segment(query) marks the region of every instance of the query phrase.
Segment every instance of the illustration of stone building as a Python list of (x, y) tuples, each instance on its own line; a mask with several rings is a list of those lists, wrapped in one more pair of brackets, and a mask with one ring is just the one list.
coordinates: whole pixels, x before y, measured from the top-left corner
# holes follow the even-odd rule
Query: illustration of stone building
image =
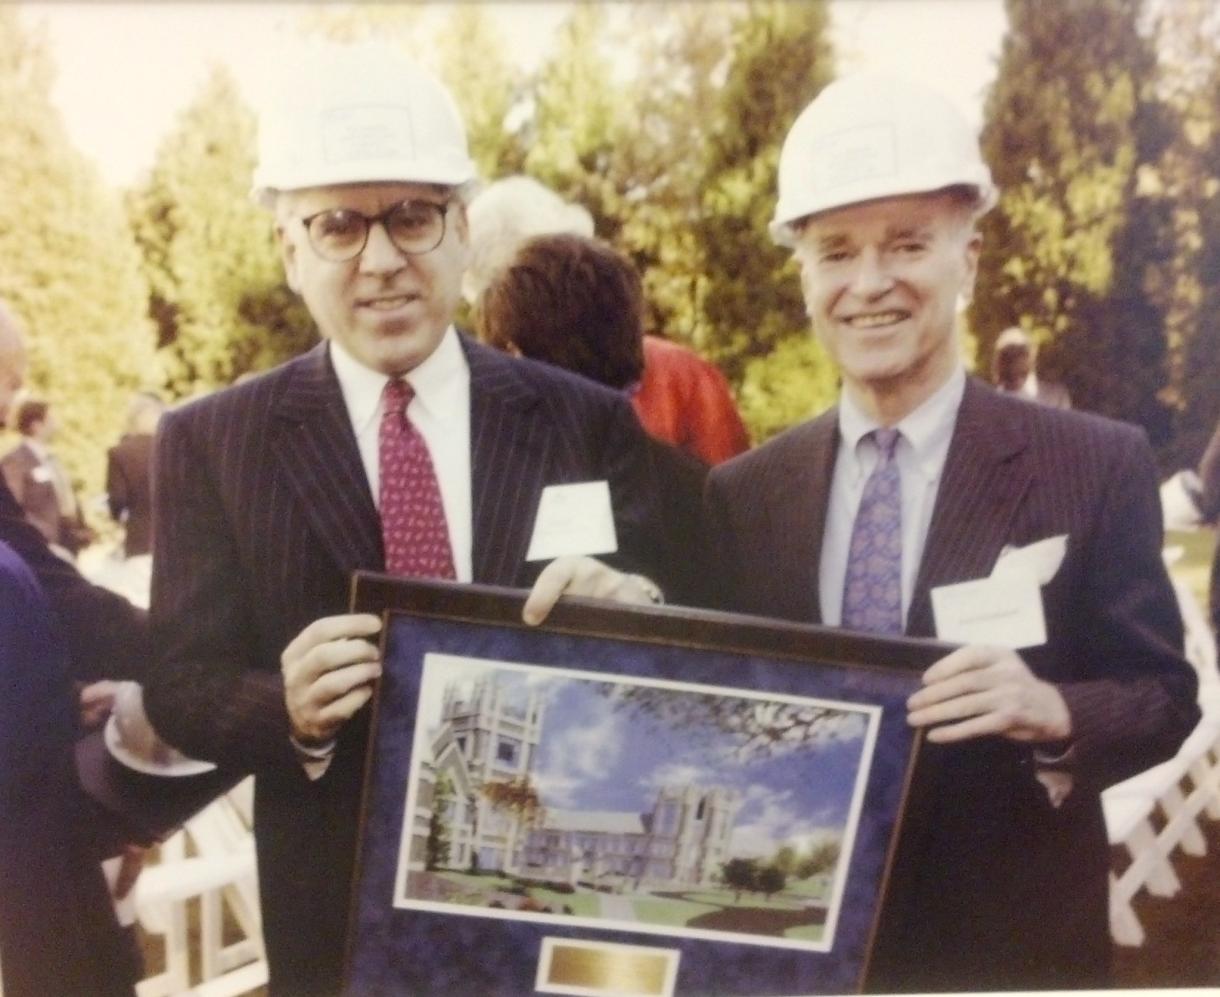
[(629, 883), (633, 888), (710, 885), (729, 858), (728, 846), (740, 803), (734, 791), (718, 787), (708, 789), (687, 785), (660, 789), (651, 812), (635, 813), (557, 810), (548, 809), (539, 826), (529, 829), (524, 860), (531, 875), (570, 882)]
[(440, 867), (497, 871), (555, 881), (638, 888), (709, 885), (730, 856), (727, 850), (741, 801), (733, 790), (720, 787), (668, 786), (660, 789), (650, 812), (577, 811), (545, 807), (513, 810), (493, 805), (482, 789), (490, 782), (528, 782), (542, 741), (544, 708), (538, 696), (531, 692), (523, 707), (510, 704), (495, 681), (481, 680), (464, 689), (455, 683), (445, 689), (440, 722), (431, 740), (431, 757), (419, 769), (408, 869), (424, 870), (428, 835), (438, 819), (443, 826), (447, 853)]

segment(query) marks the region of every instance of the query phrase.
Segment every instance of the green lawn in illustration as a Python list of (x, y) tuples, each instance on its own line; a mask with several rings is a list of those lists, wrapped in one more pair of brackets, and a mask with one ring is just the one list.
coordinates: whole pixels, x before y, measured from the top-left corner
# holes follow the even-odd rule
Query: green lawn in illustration
[(528, 898), (553, 912), (563, 911), (577, 917), (606, 918), (604, 906), (612, 896), (622, 914), (638, 922), (676, 928), (697, 928), (773, 936), (815, 942), (823, 937), (826, 912), (822, 905), (814, 906), (808, 901), (820, 898), (829, 889), (826, 875), (791, 881), (788, 888), (770, 897), (758, 893), (712, 888), (633, 894), (604, 894), (582, 889), (569, 893), (536, 885), (525, 886), (513, 876), (444, 870), (433, 874), (451, 889), (448, 902), (484, 906), (492, 894), (501, 893)]
[(534, 887), (529, 889), (529, 895), (543, 904), (552, 907), (556, 910), (563, 910), (565, 905), (570, 908), (573, 915), (587, 917), (598, 917), (600, 912), (600, 905), (596, 895), (584, 892), (571, 893), (571, 894), (554, 891), (543, 888)]

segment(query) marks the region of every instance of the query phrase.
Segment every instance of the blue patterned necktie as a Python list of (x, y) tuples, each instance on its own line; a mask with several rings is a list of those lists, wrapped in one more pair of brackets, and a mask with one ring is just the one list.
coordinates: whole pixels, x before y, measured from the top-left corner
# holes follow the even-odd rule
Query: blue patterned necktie
[(878, 461), (865, 484), (853, 527), (848, 557), (842, 608), (842, 626), (849, 629), (889, 635), (900, 635), (903, 629), (901, 580), (902, 558), (901, 488), (900, 472), (894, 457), (900, 431), (890, 428), (880, 428), (871, 433), (878, 450)]

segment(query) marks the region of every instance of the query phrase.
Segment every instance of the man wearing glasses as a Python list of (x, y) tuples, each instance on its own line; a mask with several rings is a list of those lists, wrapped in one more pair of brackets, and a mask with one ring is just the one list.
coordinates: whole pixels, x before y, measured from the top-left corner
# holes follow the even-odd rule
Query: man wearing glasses
[[(345, 614), (350, 574), (357, 569), (517, 586), (534, 584), (542, 565), (525, 560), (544, 488), (580, 482), (607, 482), (621, 569), (646, 572), (654, 500), (643, 435), (627, 403), (614, 393), (549, 367), (503, 356), (458, 334), (452, 325), (467, 255), (465, 192), (474, 174), (461, 121), (450, 96), (436, 80), (385, 48), (325, 47), (298, 65), (279, 102), (262, 117), (256, 195), (272, 211), (288, 283), (304, 300), (325, 342), (262, 377), (173, 411), (161, 423), (156, 466), (153, 625), (162, 661), (146, 687), (147, 712), (162, 736), (189, 754), (257, 775), (255, 827), (272, 994), (334, 993), (339, 989), (371, 686), (380, 674), (377, 617)], [(590, 557), (552, 561), (549, 588), (644, 602), (658, 595), (646, 577), (611, 572)]]

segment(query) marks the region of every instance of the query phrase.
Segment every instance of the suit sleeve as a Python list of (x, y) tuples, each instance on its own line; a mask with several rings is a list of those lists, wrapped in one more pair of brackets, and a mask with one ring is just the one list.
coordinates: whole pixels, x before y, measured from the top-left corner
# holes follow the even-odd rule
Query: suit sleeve
[(152, 653), (147, 614), (117, 594), (88, 582), (74, 566), (52, 552), (41, 532), (26, 519), (21, 508), (7, 488), (0, 487), (0, 539), (9, 544), (36, 575), (57, 616), (61, 634), (68, 648), (74, 678), (83, 682), (105, 678), (141, 681), (146, 674)]
[(656, 581), (664, 588), (667, 573), (660, 530), (661, 513), (655, 466), (646, 436), (634, 412), (626, 402), (615, 399), (607, 420), (602, 461), (605, 475), (609, 483), (618, 545), (617, 553), (605, 557), (606, 561), (619, 570), (644, 574)]
[(1104, 493), (1096, 534), (1091, 538), (1085, 577), (1091, 580), (1083, 617), (1096, 621), (1082, 646), (1089, 659), (1076, 672), (1088, 678), (1059, 686), (1072, 715), (1075, 768), (1084, 778), (1103, 786), (1126, 778), (1173, 756), (1198, 720), (1196, 673), (1182, 656), (1183, 634), (1179, 608), (1161, 556), (1162, 532), (1156, 465), (1151, 449), (1143, 436), (1119, 451)]
[(11, 458), (0, 461), (0, 469), (3, 473), (4, 483), (19, 507), (23, 507), (24, 499), (24, 484), (25, 474), (24, 469), (17, 464), (19, 463)]
[(145, 682), (145, 707), (160, 736), (189, 755), (239, 771), (300, 770), (289, 743), (289, 726), (280, 672), (257, 666), (259, 647), (252, 614), (240, 582), (243, 570), (202, 441), (208, 432), (205, 419), (192, 420), (191, 412), (175, 412), (164, 417), (158, 435), (153, 496), (155, 541), (152, 599), (152, 628), (158, 660)]
[(700, 554), (702, 580), (697, 598), (700, 606), (723, 611), (738, 611), (738, 559), (735, 548), (735, 532), (729, 511), (731, 504), (726, 494), (726, 483), (720, 472), (713, 470), (706, 479), (704, 490), (703, 518), (705, 535)]

